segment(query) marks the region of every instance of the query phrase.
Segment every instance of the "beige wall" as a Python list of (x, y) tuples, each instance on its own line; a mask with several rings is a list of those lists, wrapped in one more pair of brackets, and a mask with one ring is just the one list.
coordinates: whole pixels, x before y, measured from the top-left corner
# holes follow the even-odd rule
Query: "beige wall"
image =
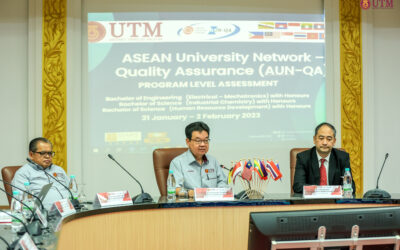
[[(380, 181), (380, 188), (381, 188), (393, 193), (400, 191), (400, 184), (399, 180), (400, 172), (399, 164), (400, 160), (400, 131), (399, 127), (400, 121), (400, 82), (399, 77), (400, 65), (399, 61), (400, 57), (400, 1), (394, 1), (394, 10), (374, 10), (372, 19), (373, 27), (373, 43), (372, 56), (373, 69), (374, 108), (368, 111), (374, 114), (374, 132), (365, 136), (374, 136), (374, 143), (373, 152), (375, 155), (375, 164), (368, 164), (366, 167), (373, 169), (374, 176), (378, 175), (383, 162), (385, 153), (390, 153)], [(375, 181), (371, 186), (375, 186)]]
[[(28, 134), (28, 63), (27, 59), (28, 51), (28, 0), (2, 0), (0, 3), (0, 99), (0, 114), (1, 118), (0, 127), (0, 167), (11, 165), (19, 165), (24, 163), (27, 153), (27, 146), (29, 141)], [(0, 205), (8, 204), (5, 193), (1, 192), (0, 197)], [(4, 184), (0, 184), (2, 188)]]

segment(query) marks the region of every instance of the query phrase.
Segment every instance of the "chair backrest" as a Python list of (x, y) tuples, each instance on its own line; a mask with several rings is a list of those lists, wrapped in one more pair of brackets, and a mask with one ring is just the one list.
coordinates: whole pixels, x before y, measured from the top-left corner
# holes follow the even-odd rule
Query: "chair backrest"
[(295, 174), (296, 160), (297, 154), (304, 151), (310, 149), (308, 148), (292, 148), (290, 151), (290, 179), (291, 177), (290, 186), (291, 194), (295, 193), (293, 191), (294, 176)]
[[(3, 167), (1, 171), (2, 177), (3, 180), (9, 183), (11, 183), (13, 179), (16, 172), (21, 166), (5, 166), (7, 167)], [(12, 188), (11, 186), (4, 183), (3, 182), (5, 191), (8, 193), (12, 194)], [(7, 195), (9, 205), (11, 205), (11, 197)]]
[(183, 153), (189, 149), (187, 148), (162, 148), (160, 149), (155, 149), (153, 152), (153, 162), (155, 175), (157, 183), (160, 193), (163, 197), (167, 195), (167, 179), (169, 171), (170, 163), (175, 157)]
[[(293, 191), (294, 176), (295, 174), (296, 160), (297, 154), (306, 150), (311, 149), (309, 148), (292, 148), (290, 151), (290, 169), (291, 185), (290, 190), (291, 188), (291, 194), (295, 193)], [(344, 151), (346, 151), (342, 148), (338, 148), (339, 150)]]

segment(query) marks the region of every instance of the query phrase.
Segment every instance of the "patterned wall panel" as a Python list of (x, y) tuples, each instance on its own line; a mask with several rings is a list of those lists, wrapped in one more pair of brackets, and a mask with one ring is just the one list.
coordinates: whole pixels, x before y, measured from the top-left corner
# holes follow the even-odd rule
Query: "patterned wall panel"
[(362, 194), (363, 180), (363, 111), (362, 74), (361, 23), (361, 14), (360, 1), (356, 0), (340, 0), (340, 60), (341, 82), (341, 124), (342, 146), (346, 151), (350, 153), (352, 171), (354, 180), (356, 184), (357, 194)]
[(67, 0), (43, 0), (43, 23), (42, 29), (43, 33), (42, 37), (43, 41), (42, 48), (42, 118), (43, 136), (51, 140), (56, 154), (54, 159), (54, 163), (61, 166), (67, 171), (67, 141), (66, 128), (67, 124), (66, 119), (66, 32), (66, 8)]

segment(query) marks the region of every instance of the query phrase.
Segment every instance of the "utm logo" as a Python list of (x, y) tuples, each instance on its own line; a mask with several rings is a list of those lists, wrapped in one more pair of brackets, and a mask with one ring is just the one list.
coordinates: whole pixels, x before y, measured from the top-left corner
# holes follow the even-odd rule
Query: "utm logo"
[(187, 35), (189, 35), (193, 33), (194, 29), (192, 26), (187, 26), (183, 29), (183, 33)]
[(101, 23), (93, 21), (89, 21), (91, 22), (88, 22), (88, 42), (94, 43), (97, 42), (101, 41), (105, 36), (106, 32), (106, 30), (105, 28)]
[(361, 0), (361, 1), (360, 5), (362, 9), (367, 10), (365, 9), (369, 9), (371, 4), (369, 0)]
[(115, 38), (126, 37), (130, 37), (134, 38), (139, 37), (158, 37), (156, 38), (162, 37), (161, 32), (161, 22), (154, 23), (144, 22), (111, 22), (110, 24), (109, 22), (111, 32), (111, 36)]
[(360, 5), (362, 9), (366, 10), (370, 8), (372, 6), (373, 9), (393, 9), (393, 0), (361, 0)]

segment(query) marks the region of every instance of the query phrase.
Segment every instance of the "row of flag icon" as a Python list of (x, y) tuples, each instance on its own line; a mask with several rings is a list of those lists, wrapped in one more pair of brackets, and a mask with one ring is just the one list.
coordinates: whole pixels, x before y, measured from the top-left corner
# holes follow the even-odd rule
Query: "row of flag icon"
[(269, 160), (265, 161), (260, 159), (254, 159), (253, 162), (250, 160), (243, 160), (236, 162), (234, 166), (231, 169), (228, 176), (228, 183), (232, 183), (235, 184), (235, 181), (238, 176), (243, 179), (251, 182), (253, 178), (257, 176), (262, 180), (266, 180), (271, 177), (274, 181), (278, 180), (282, 178), (282, 174), (279, 167), (279, 164), (274, 162), (275, 161)]
[(324, 23), (315, 23), (305, 22), (307, 23), (301, 22), (274, 22), (270, 21), (272, 22), (260, 22), (258, 25), (258, 29), (276, 29), (283, 30), (287, 29), (306, 30), (316, 30), (323, 31), (325, 27)]
[(258, 22), (257, 30), (253, 31), (249, 31), (249, 39), (265, 39), (286, 41), (307, 40), (314, 40), (316, 43), (325, 39), (325, 24), (316, 22), (283, 22), (267, 21), (265, 22)]
[(279, 39), (284, 40), (284, 39), (288, 40), (293, 39), (298, 39), (317, 40), (321, 40), (325, 39), (325, 34), (323, 33), (309, 32), (273, 32), (253, 31), (255, 32), (250, 32), (250, 39)]

